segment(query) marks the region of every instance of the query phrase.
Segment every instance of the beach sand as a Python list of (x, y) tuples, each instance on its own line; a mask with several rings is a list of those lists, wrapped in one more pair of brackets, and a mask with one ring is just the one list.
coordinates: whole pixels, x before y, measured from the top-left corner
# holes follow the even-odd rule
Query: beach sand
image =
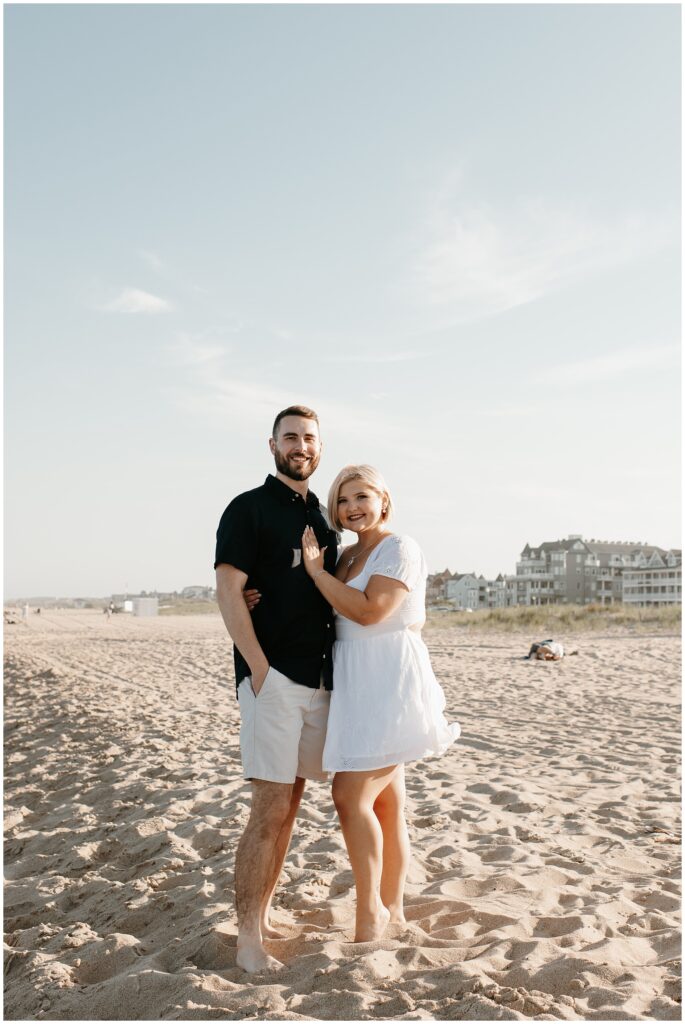
[(327, 785), (309, 783), (275, 903), (275, 921), (286, 937), (267, 946), (286, 965), (279, 973), (248, 976), (235, 966), (236, 923), (232, 892), (234, 851), (248, 814), (249, 788), (241, 777), (230, 643), (218, 615), (145, 619), (54, 610), (5, 629), (6, 1019), (205, 1019), (355, 1020), (680, 1019), (679, 872), (679, 637), (635, 634), (559, 636), (580, 654), (553, 665), (520, 660), (535, 636), (427, 629), (425, 637), (447, 698), (448, 716), (462, 725), (462, 738), (444, 757), (408, 766), (408, 820), (413, 853), (406, 898), (408, 923), (375, 943), (353, 945), (354, 884)]

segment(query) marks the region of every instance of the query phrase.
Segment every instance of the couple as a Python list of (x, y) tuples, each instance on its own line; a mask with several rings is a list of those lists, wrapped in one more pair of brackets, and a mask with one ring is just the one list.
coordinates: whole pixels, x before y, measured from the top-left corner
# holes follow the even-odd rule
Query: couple
[[(434, 676), (420, 630), (425, 618), (426, 563), (415, 541), (389, 532), (392, 499), (380, 475), (370, 466), (345, 466), (329, 491), (328, 519), (307, 482), (319, 464), (322, 449), (317, 413), (303, 406), (292, 406), (277, 414), (269, 444), (277, 469), (262, 486), (237, 496), (223, 513), (216, 536), (217, 600), (234, 648), (236, 683), (241, 716), (240, 742), (244, 776), (253, 783), (250, 817), (236, 853), (235, 882), (238, 923), (237, 964), (249, 973), (281, 965), (264, 951), (263, 940), (280, 936), (269, 924), (271, 901), (286, 854), (306, 779), (324, 781), (334, 772), (332, 792), (355, 878), (357, 899), (355, 942), (379, 939), (388, 923), (404, 923), (403, 894), (409, 859), (409, 843), (404, 814), (404, 762), (443, 752), (459, 734), (459, 726), (443, 719), (444, 695)], [(355, 544), (339, 550), (337, 533), (345, 528), (358, 535)]]

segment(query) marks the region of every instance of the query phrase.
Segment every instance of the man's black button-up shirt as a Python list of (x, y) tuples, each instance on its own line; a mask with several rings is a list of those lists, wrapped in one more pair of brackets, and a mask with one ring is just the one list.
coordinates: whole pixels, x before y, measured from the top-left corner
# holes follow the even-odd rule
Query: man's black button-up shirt
[[(326, 689), (332, 690), (332, 647), (334, 639), (334, 622), (332, 610), (306, 572), (301, 559), (302, 535), (306, 525), (313, 527), (320, 548), (326, 547), (323, 564), (329, 573), (334, 571), (337, 558), (337, 534), (328, 525), (316, 496), (310, 490), (305, 498), (270, 474), (263, 485), (234, 498), (223, 513), (217, 532), (215, 567), (225, 562), (247, 574), (246, 588), (258, 588), (262, 598), (251, 614), (257, 638), (270, 665), (293, 681), (317, 689), (323, 678)], [(236, 646), (234, 650), (236, 685), (252, 672)]]

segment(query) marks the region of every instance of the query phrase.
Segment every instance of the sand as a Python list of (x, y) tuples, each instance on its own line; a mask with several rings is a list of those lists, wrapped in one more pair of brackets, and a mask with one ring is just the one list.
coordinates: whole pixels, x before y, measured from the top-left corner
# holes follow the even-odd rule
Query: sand
[(240, 776), (237, 717), (228, 639), (218, 615), (148, 619), (54, 610), (6, 628), (6, 890), (6, 1019), (30, 1019), (547, 1020), (680, 1019), (679, 870), (679, 638), (631, 635), (561, 637), (581, 653), (556, 665), (520, 661), (534, 636), (426, 631), (434, 666), (447, 694), (449, 717), (461, 721), (463, 738), (443, 757), (408, 767), (408, 818), (413, 851), (407, 897), (408, 928), (394, 927), (379, 943), (352, 944), (354, 884), (327, 785), (309, 783), (275, 906), (275, 920), (287, 937), (267, 945), (286, 965), (279, 973), (248, 976), (235, 966), (236, 924), (232, 893), (234, 849), (248, 815), (249, 789)]

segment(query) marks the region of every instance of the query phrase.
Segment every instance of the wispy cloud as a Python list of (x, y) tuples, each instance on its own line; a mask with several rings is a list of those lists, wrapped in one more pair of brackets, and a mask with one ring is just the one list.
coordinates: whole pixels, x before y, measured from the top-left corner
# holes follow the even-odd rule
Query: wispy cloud
[(625, 349), (586, 359), (547, 367), (539, 371), (535, 376), (540, 383), (549, 383), (553, 381), (560, 385), (582, 383), (610, 379), (625, 373), (664, 368), (677, 362), (680, 352), (679, 345), (656, 346), (640, 349)]
[(509, 209), (496, 209), (489, 205), (470, 203), (460, 198), (457, 187), (438, 190), (422, 227), (412, 270), (413, 293), (421, 305), (450, 312), (456, 321), (473, 319), (532, 302), (553, 291), (599, 273), (653, 254), (675, 240), (677, 218), (657, 220), (634, 214), (605, 220), (593, 218), (581, 210), (539, 199), (526, 200)]
[(341, 363), (378, 364), (388, 364), (409, 361), (421, 358), (428, 353), (418, 350), (414, 351), (375, 353), (341, 354), (328, 356), (326, 361)]
[(525, 405), (500, 405), (490, 408), (486, 408), (481, 405), (473, 409), (473, 414), (479, 418), (484, 419), (506, 419), (528, 417), (536, 415), (536, 410), (530, 403)]
[(348, 403), (322, 397), (318, 385), (304, 384), (294, 393), (292, 387), (283, 387), (236, 373), (214, 360), (198, 361), (190, 373), (174, 390), (174, 398), (184, 412), (210, 422), (213, 428), (221, 431), (228, 430), (238, 422), (242, 430), (249, 430), (251, 425), (270, 423), (275, 412), (297, 401), (316, 409), (320, 417), (325, 438), (344, 438), (350, 452), (368, 450), (369, 443), (384, 445), (393, 450), (400, 444), (405, 458), (415, 458), (423, 466), (444, 467), (444, 452), (417, 442), (411, 428), (405, 429), (403, 418), (389, 417), (386, 403), (377, 401)]
[[(218, 425), (225, 425), (237, 419), (248, 423), (252, 420), (263, 417), (263, 411), (268, 411), (268, 419), (276, 411), (293, 403), (294, 399), (292, 389), (281, 388), (265, 382), (238, 376), (232, 373), (218, 372), (216, 366), (198, 365), (195, 382), (177, 393), (185, 409), (210, 418)], [(326, 426), (326, 431), (338, 429), (347, 433), (377, 434), (383, 421), (379, 410), (378, 415), (336, 402), (323, 401), (314, 394), (307, 394), (307, 388), (302, 388), (297, 400), (316, 408)]]
[(158, 254), (150, 250), (140, 250), (139, 253), (140, 258), (152, 269), (155, 271), (161, 271), (164, 267), (163, 261)]
[(231, 350), (231, 346), (220, 343), (216, 340), (216, 336), (211, 333), (204, 332), (199, 334), (182, 333), (178, 335), (178, 340), (170, 349), (172, 361), (178, 365), (200, 367), (209, 363), (214, 363), (228, 354)]
[(134, 288), (124, 288), (116, 298), (99, 307), (102, 311), (121, 313), (156, 313), (172, 311), (173, 306), (169, 301), (145, 291)]

